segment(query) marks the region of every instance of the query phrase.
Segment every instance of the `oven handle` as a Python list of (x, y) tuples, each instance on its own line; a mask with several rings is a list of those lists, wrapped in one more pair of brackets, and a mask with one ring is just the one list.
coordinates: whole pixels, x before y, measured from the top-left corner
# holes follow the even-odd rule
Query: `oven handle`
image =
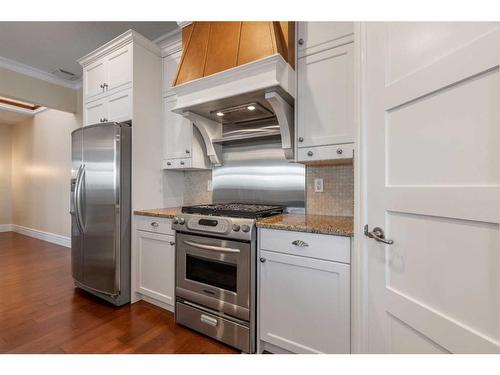
[(213, 251), (231, 253), (238, 253), (241, 251), (238, 249), (230, 248), (215, 246), (202, 244), (190, 241), (183, 241), (184, 243), (185, 244), (196, 248)]

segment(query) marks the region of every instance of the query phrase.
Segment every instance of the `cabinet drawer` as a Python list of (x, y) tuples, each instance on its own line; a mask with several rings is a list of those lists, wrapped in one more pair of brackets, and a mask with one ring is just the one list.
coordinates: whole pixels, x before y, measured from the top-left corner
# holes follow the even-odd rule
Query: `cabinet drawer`
[(350, 238), (338, 236), (299, 232), (268, 229), (260, 229), (260, 240), (259, 249), (312, 258), (322, 259), (350, 264)]
[(181, 158), (177, 159), (165, 159), (163, 162), (163, 169), (186, 169), (191, 168), (192, 164), (192, 158)]
[(322, 146), (312, 147), (298, 148), (298, 161), (301, 162), (316, 161), (333, 160), (352, 159), (354, 155), (354, 144), (344, 144), (340, 145), (336, 145)]
[(139, 230), (164, 234), (175, 235), (175, 231), (170, 227), (172, 226), (171, 219), (162, 218), (158, 217), (151, 217), (145, 216), (135, 215), (136, 227)]

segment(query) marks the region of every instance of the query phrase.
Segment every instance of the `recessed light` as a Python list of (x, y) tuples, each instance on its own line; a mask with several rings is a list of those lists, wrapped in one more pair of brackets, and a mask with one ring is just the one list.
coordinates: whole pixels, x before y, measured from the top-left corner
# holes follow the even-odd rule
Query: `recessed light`
[(224, 116), (224, 113), (219, 111), (219, 112), (216, 113), (216, 115), (220, 117)]
[(253, 105), (250, 105), (246, 108), (251, 111), (252, 111), (256, 109), (257, 108)]

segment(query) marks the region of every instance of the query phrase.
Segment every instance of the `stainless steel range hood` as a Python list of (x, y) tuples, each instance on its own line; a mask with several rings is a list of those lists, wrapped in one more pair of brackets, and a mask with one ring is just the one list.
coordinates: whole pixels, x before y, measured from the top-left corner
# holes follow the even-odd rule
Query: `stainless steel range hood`
[(219, 145), (232, 140), (241, 140), (272, 136), (279, 136), (287, 159), (293, 159), (294, 119), (293, 113), (296, 84), (294, 71), (279, 53), (265, 58), (202, 78), (178, 85), (173, 88), (177, 97), (177, 104), (173, 110), (191, 120), (200, 131), (206, 144), (208, 155), (213, 163), (217, 165), (221, 163)]

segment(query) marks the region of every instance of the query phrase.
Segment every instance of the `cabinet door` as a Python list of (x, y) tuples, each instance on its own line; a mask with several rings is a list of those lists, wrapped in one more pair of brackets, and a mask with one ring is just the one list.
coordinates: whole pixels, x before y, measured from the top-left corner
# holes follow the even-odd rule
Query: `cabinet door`
[(88, 66), (84, 68), (83, 77), (84, 75), (84, 98), (92, 97), (100, 94), (104, 92), (102, 85), (106, 82), (106, 63), (105, 59), (101, 59)]
[(107, 115), (106, 117), (107, 121), (113, 121), (120, 122), (132, 120), (132, 110), (133, 106), (132, 99), (132, 88), (129, 88), (106, 97), (107, 105)]
[(172, 87), (177, 72), (178, 66), (181, 58), (182, 50), (172, 54), (164, 57), (162, 65), (163, 65), (163, 91), (168, 93)]
[(94, 101), (87, 103), (85, 103), (83, 116), (84, 126), (96, 124), (102, 122), (107, 116), (107, 104), (105, 98), (100, 100)]
[(260, 288), (258, 305), (260, 310), (260, 340), (264, 341), (294, 353), (350, 353), (350, 267), (346, 264), (265, 251), (260, 251)]
[(122, 47), (105, 57), (106, 61), (106, 76), (107, 92), (108, 92), (120, 89), (124, 86), (132, 82), (132, 70), (133, 66), (132, 51), (133, 46), (130, 44)]
[(172, 305), (174, 305), (174, 286), (175, 278), (174, 271), (175, 257), (174, 236), (160, 234), (151, 232), (137, 231), (138, 271), (138, 291), (143, 294), (162, 302)]
[(298, 25), (297, 37), (300, 42), (298, 45), (298, 58), (309, 54), (314, 53), (326, 48), (331, 48), (347, 41), (352, 41), (352, 37), (354, 30), (354, 26), (353, 22), (299, 22)]
[(191, 156), (192, 147), (193, 127), (192, 123), (181, 115), (172, 112), (171, 110), (175, 105), (175, 99), (164, 98), (164, 112), (163, 135), (164, 155), (164, 159), (183, 158)]
[(304, 147), (328, 145), (354, 142), (354, 106), (353, 43), (301, 58), (298, 61), (298, 98), (297, 102), (298, 130), (298, 147)]

